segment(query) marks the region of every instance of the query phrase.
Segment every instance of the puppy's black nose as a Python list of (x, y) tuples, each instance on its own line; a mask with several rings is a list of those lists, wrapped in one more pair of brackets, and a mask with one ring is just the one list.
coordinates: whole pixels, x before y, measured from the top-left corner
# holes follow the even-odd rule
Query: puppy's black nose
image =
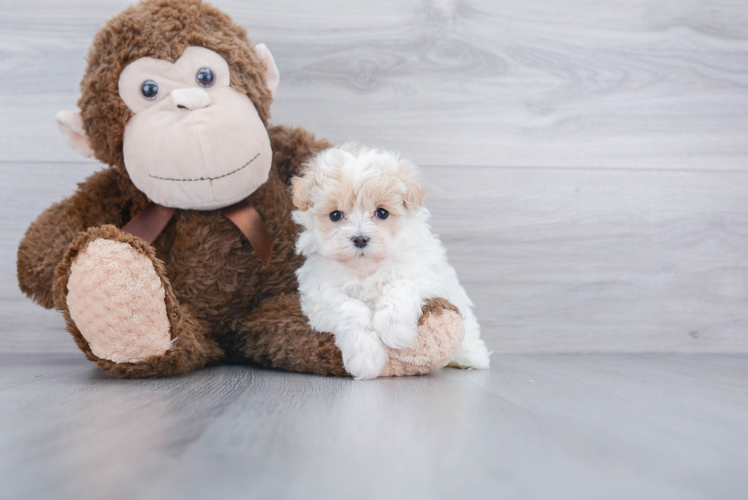
[(367, 244), (369, 240), (369, 238), (367, 238), (361, 235), (351, 238), (354, 244), (357, 248), (364, 248)]

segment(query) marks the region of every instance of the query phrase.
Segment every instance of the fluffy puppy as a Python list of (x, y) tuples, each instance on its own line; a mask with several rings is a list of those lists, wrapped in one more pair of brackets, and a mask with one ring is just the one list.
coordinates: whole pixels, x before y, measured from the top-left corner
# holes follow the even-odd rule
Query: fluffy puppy
[(415, 166), (393, 154), (352, 144), (323, 151), (306, 165), (302, 176), (293, 179), (294, 220), (303, 228), (297, 243), (297, 252), (306, 257), (306, 261), (297, 272), (302, 309), (315, 329), (332, 333), (342, 353), (346, 370), (359, 380), (378, 377), (388, 359), (385, 345), (395, 349), (410, 348), (417, 336), (417, 325), (424, 303), (431, 298), (445, 298), (459, 308), (464, 320), (465, 338), (450, 366), (484, 369), (489, 367), (489, 354), (480, 336), (479, 326), (471, 309), (473, 305), (448, 262), (445, 251), (436, 235), (432, 234), (428, 223), (429, 213), (424, 207), (425, 189), (417, 183)]

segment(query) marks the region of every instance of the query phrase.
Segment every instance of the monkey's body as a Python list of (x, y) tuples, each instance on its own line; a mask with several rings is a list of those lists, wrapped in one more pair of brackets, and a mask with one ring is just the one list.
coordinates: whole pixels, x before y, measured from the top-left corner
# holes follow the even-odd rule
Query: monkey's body
[[(107, 371), (123, 377), (166, 376), (221, 362), (252, 362), (291, 370), (344, 375), (340, 355), (330, 336), (311, 331), (298, 306), (295, 272), (302, 262), (293, 250), (297, 229), (290, 216), (293, 206), (285, 182), (307, 157), (328, 146), (325, 141), (317, 141), (304, 130), (274, 127), (269, 130), (275, 154), (269, 180), (250, 197), (266, 223), (273, 242), (273, 259), (266, 269), (262, 267), (254, 250), (235, 225), (219, 211), (178, 210), (169, 224), (153, 245), (156, 257), (163, 262), (162, 278), (170, 284), (176, 304), (170, 308), (180, 316), (178, 331), (172, 336), (179, 339), (165, 356), (140, 363), (116, 363), (96, 358), (68, 314), (68, 327), (86, 354)], [(22, 290), (42, 305), (67, 311), (65, 286), (57, 286), (53, 297), (55, 269), (60, 277), (69, 274), (71, 262), (64, 262), (65, 253), (75, 252), (96, 237), (131, 242), (131, 237), (114, 228), (123, 226), (147, 205), (148, 199), (132, 185), (126, 175), (114, 168), (105, 168), (81, 184), (76, 194), (44, 212), (29, 229), (19, 248), (18, 260), (19, 280)], [(263, 311), (284, 315), (276, 328), (254, 324)]]
[[(274, 86), (269, 87), (267, 52), (253, 50), (244, 31), (223, 14), (198, 0), (153, 0), (132, 6), (114, 19), (99, 33), (89, 56), (89, 67), (82, 85), (80, 125), (62, 129), (77, 147), (111, 165), (82, 182), (74, 195), (44, 211), (28, 230), (18, 252), (18, 276), (21, 289), (39, 304), (63, 311), (69, 329), (81, 350), (105, 371), (124, 378), (169, 376), (220, 363), (253, 363), (270, 367), (329, 375), (346, 375), (341, 355), (330, 334), (313, 331), (300, 310), (295, 272), (302, 262), (293, 250), (298, 230), (291, 217), (293, 207), (288, 183), (308, 158), (330, 145), (302, 129), (266, 126)], [(124, 131), (135, 112), (127, 107), (114, 89), (124, 66), (149, 57), (180, 64), (179, 57), (190, 46), (207, 47), (227, 61), (232, 84), (222, 90), (224, 98), (249, 98), (256, 109), (260, 130), (246, 132), (256, 138), (267, 130), (273, 159), (266, 158), (269, 178), (247, 198), (265, 222), (272, 244), (272, 259), (266, 268), (241, 231), (219, 210), (179, 209), (152, 245), (119, 230), (148, 205), (150, 199), (133, 184), (123, 157)], [(442, 356), (458, 348), (463, 324), (456, 308), (440, 298), (425, 305), (418, 332), (455, 331), (448, 342), (431, 340), (425, 333), (419, 340), (420, 351)], [(425, 372), (428, 363), (406, 349), (393, 354), (384, 374), (408, 374)], [(195, 87), (190, 92), (203, 104), (173, 106), (174, 116), (212, 116), (201, 111), (212, 102)], [(169, 96), (161, 97), (159, 111), (171, 113)], [(208, 146), (225, 147), (222, 137), (208, 137)], [(218, 182), (201, 180), (208, 189), (219, 192)], [(143, 35), (137, 40), (121, 34), (129, 31)], [(228, 130), (227, 134), (243, 137), (242, 131)], [(182, 32), (172, 30), (174, 23), (182, 23)], [(140, 158), (142, 167), (157, 168)], [(119, 252), (118, 261), (105, 251)], [(215, 116), (220, 100), (209, 111)], [(159, 186), (159, 195), (171, 194)], [(132, 358), (133, 351), (148, 354)], [(238, 175), (230, 182), (242, 182)], [(204, 135), (215, 130), (201, 129)]]

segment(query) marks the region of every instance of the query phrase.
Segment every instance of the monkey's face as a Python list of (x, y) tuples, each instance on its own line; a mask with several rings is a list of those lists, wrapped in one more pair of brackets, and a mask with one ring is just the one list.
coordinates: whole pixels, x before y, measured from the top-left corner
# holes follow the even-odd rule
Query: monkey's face
[(168, 207), (205, 210), (224, 207), (245, 199), (267, 180), (272, 158), (270, 143), (266, 129), (250, 97), (231, 88), (229, 64), (218, 54), (203, 47), (188, 47), (175, 63), (146, 57), (129, 64), (121, 73), (118, 84), (120, 97), (134, 114), (125, 126), (123, 149), (125, 166), (135, 186), (155, 202)]

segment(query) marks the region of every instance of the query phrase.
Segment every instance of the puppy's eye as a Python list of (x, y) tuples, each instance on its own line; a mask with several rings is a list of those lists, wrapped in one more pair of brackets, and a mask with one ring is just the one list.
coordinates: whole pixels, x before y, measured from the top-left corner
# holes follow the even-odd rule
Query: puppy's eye
[(141, 84), (141, 93), (145, 99), (150, 100), (154, 100), (158, 97), (159, 89), (158, 84), (152, 80), (147, 80)]
[(207, 68), (201, 68), (196, 75), (196, 80), (199, 85), (203, 87), (210, 87), (214, 84), (215, 80), (215, 76), (211, 69)]
[(336, 211), (331, 212), (329, 216), (332, 221), (336, 222), (340, 220), (345, 216), (342, 212), (336, 210)]
[(375, 213), (376, 217), (380, 218), (381, 219), (385, 219), (388, 217), (389, 213), (386, 209), (382, 208), (378, 208)]

